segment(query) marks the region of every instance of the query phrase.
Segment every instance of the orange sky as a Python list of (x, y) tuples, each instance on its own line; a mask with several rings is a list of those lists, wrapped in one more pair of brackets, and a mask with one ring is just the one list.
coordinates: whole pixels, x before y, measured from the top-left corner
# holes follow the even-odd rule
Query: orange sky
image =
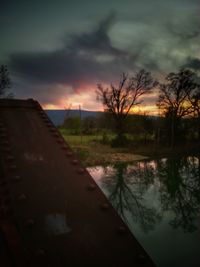
[[(71, 94), (66, 97), (62, 97), (58, 99), (56, 103), (43, 103), (42, 106), (45, 109), (69, 109), (67, 108), (74, 109), (79, 109), (79, 105), (84, 110), (99, 111), (103, 111), (103, 107), (102, 103), (97, 101), (96, 98), (96, 94), (95, 90), (92, 90), (90, 86), (84, 86), (84, 88), (78, 89), (77, 89), (75, 93)], [(150, 94), (145, 96), (142, 104), (137, 106), (133, 108), (131, 112), (134, 113), (144, 114), (145, 113), (149, 115), (157, 115), (158, 113), (157, 106), (156, 108), (155, 102), (157, 98), (157, 94), (158, 93), (154, 92)]]

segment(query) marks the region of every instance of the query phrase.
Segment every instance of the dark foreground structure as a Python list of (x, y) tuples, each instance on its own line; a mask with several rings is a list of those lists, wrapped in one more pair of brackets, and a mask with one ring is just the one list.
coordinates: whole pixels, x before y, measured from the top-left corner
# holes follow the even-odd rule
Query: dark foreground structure
[(0, 266), (39, 267), (80, 267), (98, 267), (155, 266), (151, 259), (142, 248), (110, 204), (87, 171), (75, 157), (70, 148), (44, 112), (38, 102), (31, 100), (0, 100)]

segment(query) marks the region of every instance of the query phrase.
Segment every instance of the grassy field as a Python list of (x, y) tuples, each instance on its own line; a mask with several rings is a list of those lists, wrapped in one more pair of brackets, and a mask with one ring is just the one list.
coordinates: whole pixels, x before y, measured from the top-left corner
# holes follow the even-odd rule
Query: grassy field
[(102, 138), (102, 136), (98, 135), (85, 135), (81, 136), (77, 135), (69, 135), (67, 131), (66, 130), (61, 128), (60, 131), (63, 136), (68, 143), (73, 147), (80, 146), (80, 145), (83, 146), (88, 145), (92, 142), (96, 141), (100, 142)]
[(133, 153), (127, 148), (115, 148), (111, 147), (110, 143), (112, 139), (114, 139), (115, 135), (111, 134), (101, 135), (85, 135), (81, 136), (75, 135), (69, 135), (65, 129), (59, 129), (61, 133), (67, 142), (71, 147), (76, 154), (78, 158), (80, 158), (86, 166), (107, 164), (126, 161), (130, 162), (134, 160), (144, 158)]
[(114, 134), (106, 134), (106, 137), (104, 134), (92, 135), (85, 135), (81, 136), (77, 135), (69, 135), (65, 129), (61, 128), (59, 130), (67, 142), (71, 147), (76, 154), (79, 159), (87, 166), (97, 165), (112, 164), (119, 162), (132, 162), (132, 161), (149, 157), (152, 158), (161, 157), (171, 155), (186, 154), (190, 155), (198, 153), (198, 146), (190, 145), (185, 144), (184, 147), (180, 146), (173, 150), (168, 147), (156, 147), (154, 143), (149, 140), (146, 144), (137, 140), (133, 139), (129, 139), (128, 145), (124, 147), (112, 147), (111, 142), (115, 136)]

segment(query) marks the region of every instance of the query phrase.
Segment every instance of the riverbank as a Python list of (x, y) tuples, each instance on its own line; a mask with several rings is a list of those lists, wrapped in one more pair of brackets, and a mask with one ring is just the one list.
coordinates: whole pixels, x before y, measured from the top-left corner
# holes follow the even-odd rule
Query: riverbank
[(102, 165), (119, 163), (126, 162), (133, 162), (133, 161), (146, 159), (149, 157), (129, 152), (131, 151), (123, 151), (120, 149), (115, 148), (115, 149), (112, 148), (107, 145), (95, 144), (90, 147), (82, 146), (76, 147), (72, 147), (72, 148), (76, 153), (77, 155), (82, 161), (85, 166), (89, 166)]
[(136, 160), (140, 160), (148, 158), (144, 155), (141, 155), (134, 152), (127, 148), (113, 148), (108, 144), (102, 144), (101, 142), (101, 138), (103, 137), (87, 135), (80, 137), (81, 136), (71, 135), (66, 135), (65, 132), (61, 131), (62, 134), (65, 139), (77, 156), (83, 163), (86, 166), (102, 165), (119, 163), (120, 162), (132, 162)]
[(89, 135), (80, 137), (75, 135), (66, 135), (64, 131), (60, 131), (67, 142), (71, 147), (76, 154), (78, 158), (82, 161), (85, 166), (91, 166), (100, 165), (113, 164), (123, 162), (132, 162), (137, 160), (141, 160), (149, 158), (154, 158), (181, 155), (194, 155), (198, 153), (198, 146), (194, 145), (184, 145), (184, 147), (180, 146), (173, 150), (168, 147), (155, 147), (155, 145), (150, 143), (144, 144), (139, 143), (130, 145), (122, 148), (116, 147), (114, 148), (109, 145), (111, 144), (102, 144), (101, 139), (103, 138), (100, 136), (95, 136)]

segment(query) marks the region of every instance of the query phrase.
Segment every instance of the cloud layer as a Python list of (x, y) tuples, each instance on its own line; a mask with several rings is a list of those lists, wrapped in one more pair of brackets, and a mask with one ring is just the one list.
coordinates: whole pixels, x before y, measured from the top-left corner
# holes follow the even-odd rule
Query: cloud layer
[[(149, 6), (148, 1), (145, 0), (146, 6), (137, 4), (132, 17), (128, 9), (123, 7), (121, 11), (111, 13), (102, 20), (87, 31), (72, 35), (66, 34), (62, 40), (62, 44), (59, 48), (49, 51), (20, 53), (22, 52), (13, 53), (10, 57), (9, 65), (15, 77), (15, 89), (18, 95), (28, 97), (32, 95), (45, 103), (57, 103), (66, 96), (70, 100), (75, 93), (83, 97), (83, 92), (88, 93), (88, 101), (96, 102), (90, 98), (95, 96), (94, 91), (97, 83), (102, 83), (107, 84), (117, 80), (121, 72), (127, 72), (131, 73), (143, 68), (149, 70), (156, 76), (178, 70), (178, 68), (184, 66), (193, 68), (199, 71), (200, 65), (200, 53), (199, 49), (200, 25), (196, 10), (197, 6), (197, 1), (169, 1), (167, 6), (164, 1), (158, 1), (154, 0), (154, 5)], [(128, 15), (126, 18), (124, 11), (127, 10)], [(155, 9), (161, 7), (159, 12)]]

